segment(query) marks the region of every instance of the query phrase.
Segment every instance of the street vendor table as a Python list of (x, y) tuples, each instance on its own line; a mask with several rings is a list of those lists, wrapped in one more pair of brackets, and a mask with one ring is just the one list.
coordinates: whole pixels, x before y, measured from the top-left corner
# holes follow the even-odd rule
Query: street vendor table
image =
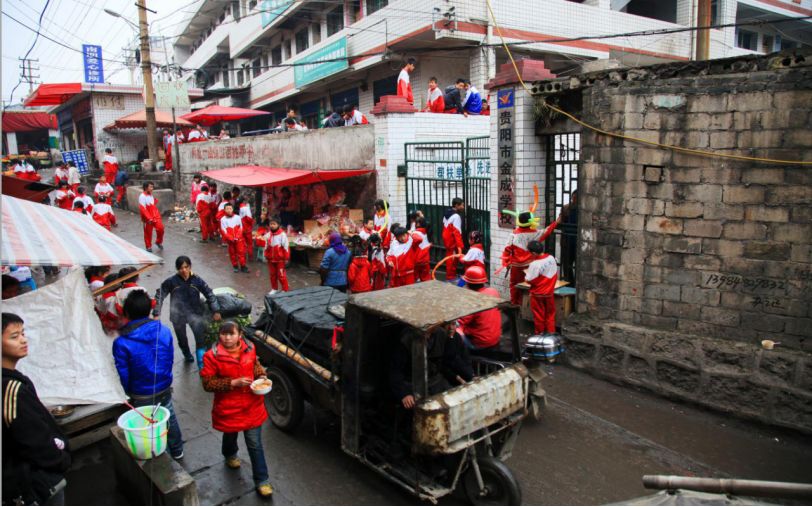
[[(573, 311), (574, 305), (575, 289), (566, 286), (570, 283), (559, 279), (556, 284), (556, 288), (554, 292), (554, 299), (556, 310), (556, 327), (560, 327), (563, 321)], [(529, 293), (530, 285), (526, 282), (518, 283), (516, 287), (522, 291), (522, 300), (520, 308), (520, 313), (521, 317), (532, 322), (533, 316), (530, 306), (530, 300)]]
[(128, 409), (122, 404), (94, 404), (76, 406), (74, 412), (67, 416), (55, 419), (58, 427), (67, 436), (72, 451), (105, 439), (109, 437), (111, 427), (116, 425), (118, 417)]

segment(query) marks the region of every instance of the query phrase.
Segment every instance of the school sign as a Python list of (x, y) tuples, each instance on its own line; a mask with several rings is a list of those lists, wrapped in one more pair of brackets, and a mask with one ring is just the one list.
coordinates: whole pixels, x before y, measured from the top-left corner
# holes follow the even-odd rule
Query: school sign
[(346, 38), (341, 38), (296, 62), (294, 69), (295, 86), (299, 87), (327, 77), (333, 74), (349, 67), (348, 61), (347, 46)]

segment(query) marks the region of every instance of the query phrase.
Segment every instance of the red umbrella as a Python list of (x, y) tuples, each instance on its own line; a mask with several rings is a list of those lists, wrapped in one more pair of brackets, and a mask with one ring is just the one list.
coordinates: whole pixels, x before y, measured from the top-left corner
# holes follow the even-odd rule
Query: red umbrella
[(182, 118), (193, 123), (209, 126), (222, 121), (232, 121), (257, 116), (271, 114), (268, 112), (240, 108), (221, 106), (215, 104), (199, 110), (180, 116)]

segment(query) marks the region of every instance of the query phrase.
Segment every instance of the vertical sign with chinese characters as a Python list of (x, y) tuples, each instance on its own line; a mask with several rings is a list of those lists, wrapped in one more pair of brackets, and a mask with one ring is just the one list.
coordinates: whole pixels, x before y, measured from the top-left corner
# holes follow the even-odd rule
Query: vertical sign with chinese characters
[(90, 83), (104, 83), (104, 78), (102, 54), (102, 50), (101, 46), (91, 45), (83, 45), (84, 69), (85, 82)]
[(514, 210), (516, 206), (515, 193), (515, 147), (514, 142), (515, 104), (515, 89), (498, 90), (497, 125), (498, 150), (497, 165), (498, 173), (497, 177), (498, 189), (498, 227), (513, 228), (514, 224), (514, 219), (511, 215), (505, 214), (501, 210)]

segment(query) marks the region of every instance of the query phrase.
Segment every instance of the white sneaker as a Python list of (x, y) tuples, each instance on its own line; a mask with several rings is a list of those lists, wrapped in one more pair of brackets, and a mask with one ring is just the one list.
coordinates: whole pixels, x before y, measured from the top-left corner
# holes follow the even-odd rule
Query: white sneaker
[(266, 295), (273, 295), (277, 293), (278, 291), (274, 289), (267, 293), (269, 294)]

